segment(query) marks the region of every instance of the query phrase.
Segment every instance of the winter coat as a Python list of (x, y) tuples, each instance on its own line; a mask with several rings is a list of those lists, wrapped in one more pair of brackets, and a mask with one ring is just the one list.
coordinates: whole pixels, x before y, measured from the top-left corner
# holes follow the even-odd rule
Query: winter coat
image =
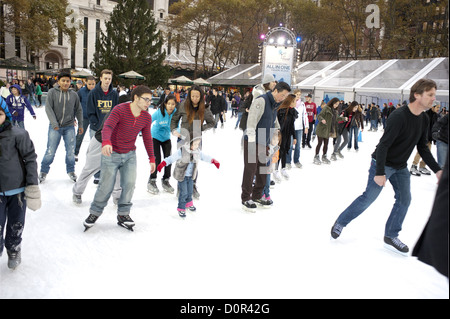
[[(288, 109), (282, 109), (278, 110), (277, 115), (278, 121), (280, 126), (281, 136), (282, 134), (280, 149), (285, 152), (290, 149), (291, 137), (295, 139), (296, 137), (295, 131), (295, 127), (294, 123), (298, 116), (298, 112), (293, 107)], [(283, 154), (280, 155), (283, 156)]]
[[(170, 125), (170, 131), (172, 132), (175, 130), (177, 130), (180, 119), (181, 119), (181, 123), (180, 128), (182, 129), (181, 134), (185, 136), (186, 129), (190, 134), (189, 138), (193, 139), (193, 124), (197, 121), (197, 123), (200, 119), (197, 113), (194, 116), (194, 120), (192, 123), (188, 123), (188, 116), (185, 110), (185, 100), (179, 104), (176, 111), (173, 112), (173, 114)], [(214, 117), (209, 108), (205, 108), (204, 115), (204, 123), (200, 123), (201, 127), (201, 132), (205, 131), (214, 127), (215, 123)]]
[(170, 133), (171, 133), (170, 129), (171, 121), (173, 116), (176, 111), (176, 107), (172, 112), (170, 116), (165, 109), (165, 115), (163, 116), (160, 107), (152, 115), (152, 125), (151, 130), (152, 138), (156, 139), (159, 141), (164, 142), (170, 139)]
[(4, 111), (7, 117), (10, 121), (12, 120), (12, 116), (10, 112), (9, 113), (9, 108), (5, 100), (1, 95), (0, 98), (0, 109), (1, 107)]
[(373, 120), (378, 120), (376, 119), (380, 118), (380, 113), (379, 109), (375, 106), (373, 106), (370, 110), (370, 119)]
[(0, 193), (28, 186), (29, 185), (38, 185), (37, 158), (33, 143), (30, 138), (28, 132), (24, 129), (13, 126), (7, 121), (2, 125), (0, 127)]
[(225, 111), (226, 109), (226, 103), (225, 99), (221, 96), (217, 95), (218, 96), (212, 96), (210, 100), (210, 109), (213, 115), (218, 114)]
[(87, 86), (83, 86), (77, 93), (82, 107), (83, 113), (83, 119), (88, 121), (87, 105), (88, 97), (90, 90), (88, 90)]
[(446, 115), (440, 118), (436, 121), (432, 127), (432, 137), (435, 141), (439, 140), (447, 144), (448, 144), (448, 133), (449, 135), (448, 128), (448, 116), (449, 118), (448, 112)]
[(352, 127), (356, 126), (361, 129), (364, 129), (364, 122), (362, 113), (358, 111), (352, 113), (351, 121), (349, 116), (350, 114), (346, 111), (344, 111), (343, 116), (348, 118), (349, 119), (351, 122), (350, 123), (346, 122), (345, 123), (344, 127), (348, 127), (346, 128), (349, 129)]
[(430, 109), (425, 112), (428, 115), (430, 123), (429, 122), (428, 131), (428, 142), (432, 142), (433, 141), (432, 134), (432, 129), (434, 125), (437, 121), (439, 117), (439, 115), (431, 109)]
[(295, 121), (295, 130), (304, 130), (305, 128), (309, 128), (308, 118), (307, 115), (306, 108), (303, 102), (299, 99), (296, 104), (295, 109), (297, 110), (298, 114), (298, 116)]
[(83, 119), (82, 109), (77, 93), (71, 90), (65, 92), (60, 89), (60, 87), (56, 87), (49, 90), (46, 103), (45, 110), (51, 125), (53, 129), (61, 127), (65, 127), (74, 126), (74, 121), (76, 116), (79, 126), (82, 127)]
[(110, 85), (107, 94), (104, 93), (101, 87), (101, 81), (89, 92), (87, 103), (87, 111), (90, 125), (91, 129), (97, 131), (99, 128), (105, 115), (109, 113), (112, 107), (118, 104), (118, 99), (119, 99), (117, 91), (113, 89), (112, 83)]
[[(23, 122), (24, 120), (24, 114), (25, 108), (27, 108), (31, 115), (34, 116), (36, 115), (30, 103), (26, 97), (22, 94), (22, 91), (20, 86), (16, 84), (15, 84), (10, 87), (10, 92), (12, 88), (16, 88), (19, 92), (19, 96), (17, 99), (12, 93), (6, 98), (6, 102), (9, 108), (9, 110), (12, 116), (12, 120), (15, 121)], [(16, 115), (12, 114), (17, 111)]]
[(173, 176), (177, 181), (182, 182), (186, 176), (190, 176), (193, 180), (196, 178), (198, 171), (197, 166), (200, 159), (206, 162), (211, 162), (212, 159), (213, 158), (203, 153), (198, 149), (194, 151), (190, 149), (190, 143), (186, 143), (185, 145), (178, 149), (176, 153), (164, 159), (167, 165), (171, 165), (172, 163), (176, 162), (176, 164), (173, 172)]
[[(334, 132), (334, 133), (338, 134), (336, 133), (337, 127), (337, 122), (345, 119), (344, 118), (344, 117), (339, 116), (338, 117), (336, 113), (336, 118), (333, 123), (333, 112), (337, 112), (327, 105), (326, 105), (319, 114), (318, 116), (319, 122), (316, 129), (316, 135), (323, 138), (327, 139), (330, 137), (330, 133)], [(322, 122), (325, 118), (326, 124), (323, 124)]]

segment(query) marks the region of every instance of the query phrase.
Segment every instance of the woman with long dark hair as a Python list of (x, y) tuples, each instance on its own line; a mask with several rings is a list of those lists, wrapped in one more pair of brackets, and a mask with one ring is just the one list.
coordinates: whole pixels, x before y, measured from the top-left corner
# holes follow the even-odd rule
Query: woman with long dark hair
[(298, 142), (296, 139), (295, 128), (294, 124), (295, 120), (298, 116), (298, 112), (294, 108), (296, 104), (296, 94), (289, 94), (286, 98), (281, 104), (278, 108), (277, 113), (278, 122), (279, 122), (282, 139), (280, 147), (279, 160), (281, 163), (281, 174), (285, 179), (289, 179), (289, 176), (286, 171), (286, 157), (291, 145), (291, 139), (293, 139), (292, 144), (295, 146)]
[[(330, 164), (330, 162), (326, 157), (328, 146), (328, 141), (330, 137), (336, 137), (337, 127), (337, 122), (341, 120), (347, 120), (346, 118), (338, 116), (336, 109), (339, 105), (340, 101), (337, 97), (333, 98), (327, 103), (318, 116), (319, 122), (316, 130), (316, 134), (318, 138), (318, 143), (316, 147), (315, 155), (314, 160), (314, 164), (320, 165), (321, 163)], [(319, 153), (323, 142), (323, 149), (322, 162), (321, 162), (319, 158)]]
[[(185, 140), (190, 141), (197, 137), (201, 137), (203, 131), (214, 128), (215, 124), (214, 117), (209, 108), (206, 109), (204, 91), (199, 86), (193, 85), (189, 90), (187, 94), (186, 99), (182, 102), (180, 104), (173, 116), (171, 121), (170, 128), (171, 132), (181, 140)], [(195, 180), (194, 182), (194, 190), (193, 194), (195, 198), (199, 198), (199, 194), (196, 187)]]

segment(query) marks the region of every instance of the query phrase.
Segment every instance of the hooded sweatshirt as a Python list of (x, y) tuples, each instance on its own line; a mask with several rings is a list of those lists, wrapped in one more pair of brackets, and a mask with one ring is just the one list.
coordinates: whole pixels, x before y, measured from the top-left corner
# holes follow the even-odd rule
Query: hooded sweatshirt
[[(32, 116), (35, 116), (35, 113), (30, 103), (27, 98), (23, 95), (22, 96), (22, 91), (19, 85), (15, 84), (10, 87), (10, 92), (12, 88), (16, 88), (19, 92), (19, 96), (15, 97), (12, 93), (6, 98), (6, 102), (8, 106), (9, 110), (12, 115), (12, 120), (14, 121), (23, 122), (24, 120), (24, 113), (25, 107), (28, 109)], [(16, 115), (12, 114), (16, 112), (17, 112)]]
[(100, 127), (102, 122), (105, 115), (109, 113), (112, 107), (118, 104), (118, 93), (113, 88), (111, 83), (108, 89), (108, 92), (104, 92), (101, 87), (101, 82), (99, 82), (89, 93), (87, 100), (87, 112), (91, 129), (97, 131)]
[(79, 126), (82, 127), (83, 119), (82, 109), (77, 93), (71, 90), (65, 91), (65, 92), (60, 89), (60, 87), (50, 89), (48, 92), (47, 99), (45, 109), (51, 125), (53, 129), (61, 127), (65, 127), (74, 126), (74, 121), (76, 116)]

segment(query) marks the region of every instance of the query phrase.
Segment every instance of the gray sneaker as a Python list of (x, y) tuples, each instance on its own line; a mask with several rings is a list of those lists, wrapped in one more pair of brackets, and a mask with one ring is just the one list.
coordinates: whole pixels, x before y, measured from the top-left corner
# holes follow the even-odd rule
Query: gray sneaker
[(320, 160), (319, 155), (315, 155), (313, 163), (317, 165), (321, 165), (322, 163)]
[(424, 175), (431, 175), (431, 171), (424, 167), (423, 168), (419, 168), (419, 172)]
[(325, 164), (330, 164), (331, 162), (327, 159), (326, 155), (323, 155), (322, 158), (322, 162)]
[(21, 251), (11, 251), (7, 250), (8, 260), (8, 268), (13, 270), (17, 268), (20, 265), (21, 261)]
[(416, 165), (412, 165), (410, 170), (410, 174), (416, 176), (421, 176), (421, 174), (417, 168), (417, 166)]
[(147, 191), (152, 194), (157, 195), (155, 194), (159, 194), (159, 190), (156, 184), (156, 179), (150, 179), (150, 180), (147, 185)]
[(39, 183), (43, 183), (46, 179), (47, 173), (40, 172), (39, 177)]
[(174, 188), (170, 185), (169, 180), (170, 179), (163, 179), (162, 182), (162, 186), (165, 191), (172, 194), (174, 193)]
[(77, 177), (75, 173), (73, 172), (69, 172), (68, 175), (70, 179), (74, 182), (76, 182)]
[(79, 205), (80, 204), (82, 203), (82, 199), (81, 195), (79, 195), (73, 194), (73, 201), (74, 203)]

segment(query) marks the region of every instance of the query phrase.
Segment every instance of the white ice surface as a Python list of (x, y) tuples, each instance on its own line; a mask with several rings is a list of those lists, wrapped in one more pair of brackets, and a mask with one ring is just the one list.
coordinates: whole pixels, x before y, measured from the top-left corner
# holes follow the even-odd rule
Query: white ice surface
[[(72, 183), (66, 174), (64, 145), (62, 141), (45, 183), (41, 185), (42, 207), (38, 212), (28, 211), (22, 245), (22, 264), (14, 271), (8, 270), (6, 252), (0, 260), (0, 298), (312, 298), (449, 298), (448, 280), (433, 268), (410, 256), (404, 257), (383, 248), (384, 226), (394, 201), (392, 186), (388, 184), (374, 204), (363, 214), (346, 227), (338, 240), (330, 240), (330, 229), (340, 212), (362, 193), (367, 182), (370, 156), (383, 132), (364, 132), (359, 152), (343, 150), (345, 158), (320, 167), (313, 164), (314, 149), (301, 149), (302, 169), (293, 168), (289, 171), (290, 179), (276, 185), (270, 194), (275, 203), (271, 209), (260, 209), (254, 214), (242, 211), (240, 198), (243, 164), (240, 142), (242, 131), (234, 129), (236, 118), (226, 120), (225, 128), (204, 132), (203, 151), (221, 162), (220, 170), (202, 161), (199, 168), (198, 188), (201, 196), (195, 203), (197, 212), (188, 212), (184, 221), (176, 214), (177, 198), (172, 194), (150, 195), (145, 188), (150, 174), (148, 160), (141, 138), (137, 138), (138, 174), (131, 213), (136, 225), (134, 233), (117, 226), (115, 206), (110, 202), (94, 227), (84, 233), (83, 221), (87, 216), (97, 187), (91, 181), (83, 195), (83, 203), (79, 207), (72, 203)], [(412, 177), (412, 200), (400, 237), (412, 250), (430, 215), (437, 185), (434, 174), (430, 176)], [(44, 108), (38, 108), (36, 121), (26, 112), (25, 125), (33, 139), (38, 157), (38, 168), (46, 149), (48, 124)], [(78, 176), (83, 168), (88, 141), (88, 133), (83, 143), (76, 169)], [(161, 172), (158, 176), (158, 185), (161, 189)], [(176, 187), (176, 181), (172, 178), (172, 186)]]

